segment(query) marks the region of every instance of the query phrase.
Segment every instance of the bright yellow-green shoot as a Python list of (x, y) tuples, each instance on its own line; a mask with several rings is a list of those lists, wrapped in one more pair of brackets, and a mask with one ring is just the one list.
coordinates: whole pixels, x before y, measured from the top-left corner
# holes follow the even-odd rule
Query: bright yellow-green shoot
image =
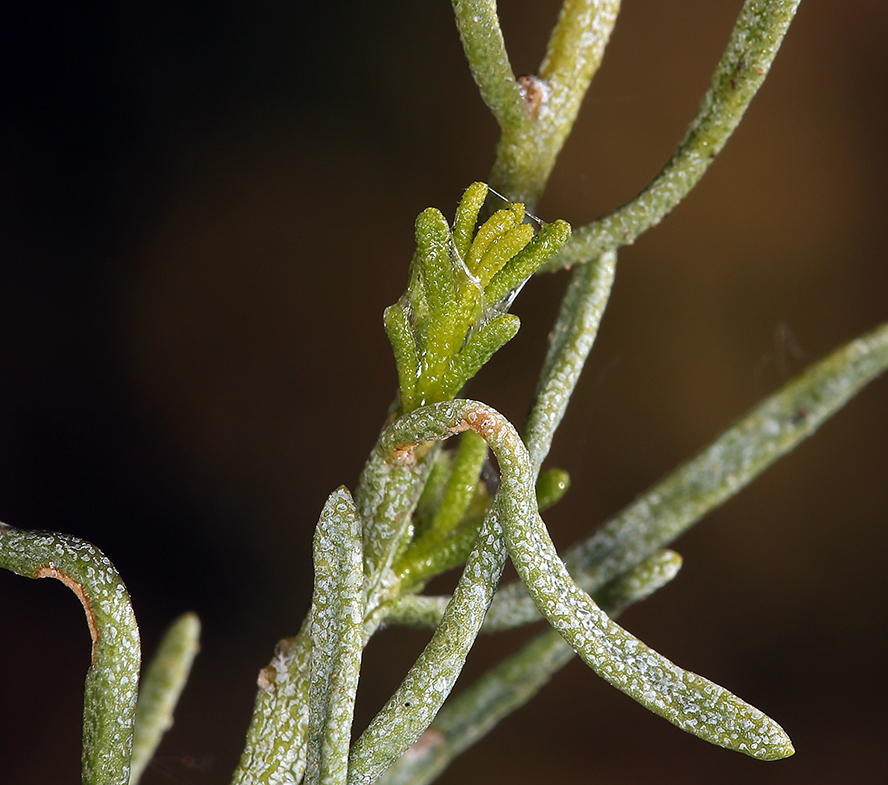
[(523, 204), (511, 203), (494, 213), (475, 232), (475, 226), (489, 189), (484, 183), (473, 183), (465, 192), (458, 207), (452, 229), (440, 211), (429, 207), (418, 216), (415, 224), (416, 250), (411, 264), (409, 285), (403, 297), (384, 312), (385, 328), (393, 348), (399, 377), (401, 414), (431, 403), (452, 399), (495, 353), (518, 332), (520, 319), (506, 312), (513, 296), (525, 281), (566, 244), (572, 230), (564, 220), (542, 225), (536, 235), (532, 225), (525, 222), (526, 215)]

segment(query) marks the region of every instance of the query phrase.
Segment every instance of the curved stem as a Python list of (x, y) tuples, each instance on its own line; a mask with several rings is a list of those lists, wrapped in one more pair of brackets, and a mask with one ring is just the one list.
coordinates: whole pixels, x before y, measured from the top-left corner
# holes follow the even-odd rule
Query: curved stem
[[(576, 653), (555, 630), (550, 629), (541, 634), (490, 670), (444, 706), (414, 750), (404, 756), (389, 770), (381, 781), (381, 785), (428, 785), (461, 753), (476, 743), (504, 718), (533, 698), (552, 676), (572, 659)], [(670, 581), (677, 573), (681, 565), (681, 557), (670, 551), (663, 551), (653, 556), (608, 587), (608, 592), (602, 599), (602, 607), (613, 618), (635, 602), (643, 599)]]
[(138, 628), (127, 591), (117, 571), (105, 555), (91, 543), (68, 535), (20, 530), (0, 523), (0, 566), (25, 577), (36, 578), (50, 577), (58, 579), (74, 592), (83, 605), (92, 639), (92, 660), (85, 679), (82, 772), (83, 785), (128, 785), (133, 741), (133, 728), (138, 689), (141, 654)]
[[(849, 343), (824, 358), (745, 415), (704, 450), (663, 479), (587, 539), (564, 552), (564, 563), (579, 585), (591, 594), (659, 549), (669, 544), (711, 511), (746, 486), (775, 461), (792, 450), (849, 401), (859, 391), (888, 368), (888, 322)], [(492, 604), (482, 631), (490, 633), (539, 620), (537, 609), (519, 582), (504, 585)], [(433, 626), (447, 598), (415, 597), (392, 609), (391, 621), (398, 615), (412, 625)]]
[[(470, 427), (484, 437), (498, 459), (503, 481), (491, 508), (501, 526), (510, 558), (539, 612), (552, 624), (589, 666), (614, 686), (675, 725), (710, 742), (763, 759), (775, 759), (792, 754), (792, 746), (782, 729), (772, 720), (713, 682), (680, 668), (614, 623), (573, 581), (556, 552), (537, 509), (530, 456), (516, 431), (499, 413), (481, 403), (465, 400), (428, 406), (401, 417), (380, 437), (380, 448), (396, 462), (411, 463), (416, 447), (427, 440), (446, 438)], [(454, 647), (477, 633), (473, 623), (451, 626), (458, 611), (451, 615), (452, 600), (429, 646)], [(427, 663), (418, 662), (407, 678), (434, 679), (452, 687), (452, 671), (445, 669), (429, 676)], [(471, 559), (459, 582), (470, 581), (478, 574)], [(396, 712), (404, 705), (397, 693), (383, 711)], [(420, 713), (441, 694), (424, 695), (423, 708), (410, 710)], [(387, 737), (375, 732), (373, 740), (381, 746)], [(394, 734), (396, 715), (388, 722)], [(478, 542), (489, 530), (486, 522)]]
[(529, 519), (511, 519), (504, 529), (509, 555), (521, 580), (538, 610), (597, 674), (645, 707), (682, 729), (711, 743), (764, 760), (782, 759), (794, 753), (789, 737), (778, 724), (736, 696), (702, 676), (682, 669), (637, 639), (610, 619), (573, 580), (556, 551), (543, 521), (537, 513)]
[(733, 132), (766, 77), (801, 0), (746, 0), (699, 109), (674, 153), (656, 178), (634, 199), (612, 213), (574, 231), (572, 238), (562, 251), (542, 268), (548, 270), (584, 262), (608, 250), (632, 243), (640, 234), (660, 222), (699, 181)]
[(529, 470), (519, 436), (503, 417), (487, 407), (471, 401), (455, 401), (420, 408), (401, 417), (384, 431), (378, 443), (378, 454), (396, 465), (408, 466), (417, 462), (417, 452), (425, 442), (447, 438), (468, 430), (476, 431), (486, 441), (497, 457), (503, 478), (453, 596), (433, 637), (394, 694), (352, 747), (349, 759), (349, 784), (356, 785), (373, 782), (418, 739), (428, 726), (452, 689), (478, 632), (497, 585), (506, 557), (502, 529), (506, 521), (517, 515), (526, 517), (535, 507), (532, 483), (522, 482)]

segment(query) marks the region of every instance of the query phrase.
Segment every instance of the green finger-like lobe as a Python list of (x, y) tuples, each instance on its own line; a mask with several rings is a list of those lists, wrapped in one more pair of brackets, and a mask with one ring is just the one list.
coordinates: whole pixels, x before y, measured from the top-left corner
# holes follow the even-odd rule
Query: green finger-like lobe
[(404, 305), (400, 302), (385, 309), (383, 319), (385, 329), (393, 350), (397, 369), (402, 411), (409, 411), (417, 407), (419, 403), (417, 386), (420, 369), (420, 362), (413, 330)]
[(422, 281), (427, 310), (427, 320), (423, 331), (425, 341), (421, 348), (421, 359), (424, 369), (433, 369), (450, 355), (455, 341), (461, 341), (458, 324), (459, 319), (453, 305), (458, 295), (451, 256), (451, 237), (449, 227), (443, 215), (437, 209), (429, 208), (421, 213), (416, 220), (417, 266)]
[(450, 254), (450, 231), (444, 216), (436, 208), (427, 208), (416, 218), (415, 235), (420, 264), (419, 269), (422, 276), (425, 294), (432, 312), (438, 314), (452, 301), (455, 295), (453, 275)]
[(478, 229), (465, 260), (468, 270), (479, 279), (484, 273), (481, 263), (484, 253), (495, 240), (521, 222), (524, 217), (524, 206), (519, 203), (511, 203), (506, 207), (497, 211)]
[(492, 277), (500, 271), (506, 263), (527, 246), (534, 236), (534, 229), (530, 224), (521, 223), (509, 229), (494, 239), (483, 253), (479, 262), (477, 277), (482, 288), (486, 287)]
[(93, 642), (91, 664), (85, 679), (82, 772), (83, 785), (128, 785), (133, 739), (133, 727), (138, 689), (141, 654), (138, 628), (127, 591), (117, 571), (105, 555), (92, 544), (69, 535), (19, 530), (0, 523), (0, 566), (30, 578), (52, 577), (61, 581), (77, 595), (84, 607)]
[(520, 286), (568, 242), (571, 234), (571, 226), (561, 219), (552, 223), (544, 224), (539, 233), (496, 273), (485, 287), (484, 293), (486, 302), (491, 306), (495, 306), (503, 300), (514, 290)]
[(457, 209), (453, 229), (453, 240), (456, 251), (462, 260), (466, 259), (470, 248), (479, 212), (487, 196), (488, 186), (481, 182), (475, 182), (466, 189)]
[[(475, 223), (487, 193), (487, 186), (477, 182), (466, 190), (457, 211), (452, 234), (441, 212), (431, 207), (420, 213), (415, 222), (416, 249), (411, 264), (407, 290), (399, 302), (384, 312), (384, 325), (394, 351), (399, 380), (401, 414), (418, 407), (453, 398), (498, 348), (511, 338), (519, 323), (505, 320), (484, 331), (493, 316), (503, 315), (520, 286), (546, 258), (560, 249), (569, 234), (569, 226), (561, 220), (546, 226), (534, 239), (532, 226), (522, 223), (525, 216), (523, 205), (515, 202), (496, 212), (475, 232)], [(504, 292), (492, 302), (484, 290), (493, 279), (498, 281), (492, 292)]]
[(363, 644), (362, 633), (364, 612), (361, 526), (353, 499), (346, 487), (340, 487), (329, 497), (321, 514), (314, 538), (315, 580), (311, 611), (310, 709), (307, 756), (306, 785), (344, 785), (347, 779), (350, 738)]
[(520, 324), (519, 318), (511, 314), (501, 314), (479, 326), (472, 334), (460, 352), (452, 361), (441, 382), (442, 398), (447, 399), (455, 396), (468, 380), (474, 377), (497, 351), (517, 334)]
[(468, 62), (483, 99), (501, 127), (526, 127), (529, 123), (529, 118), (509, 61), (501, 29), (495, 0), (454, 0), (453, 9), (460, 36)]
[(174, 621), (166, 631), (143, 677), (136, 708), (133, 750), (129, 785), (136, 785), (165, 733), (173, 725), (173, 712), (189, 675), (194, 659), (199, 650), (200, 622), (195, 613), (186, 613)]

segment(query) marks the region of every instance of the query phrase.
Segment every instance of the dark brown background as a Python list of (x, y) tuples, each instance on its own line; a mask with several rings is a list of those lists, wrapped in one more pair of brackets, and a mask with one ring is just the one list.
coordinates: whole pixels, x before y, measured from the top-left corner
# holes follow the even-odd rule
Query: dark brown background
[[(352, 487), (394, 391), (394, 371), (379, 315), (403, 291), (416, 213), (432, 204), (451, 214), (463, 187), (488, 172), (496, 131), (467, 73), (447, 2), (374, 4), (187, 3), (30, 6), (5, 23), (0, 200), (0, 519), (17, 526), (67, 531), (100, 544), (128, 582), (148, 654), (170, 618), (193, 607), (205, 622), (203, 653), (146, 785), (225, 783), (237, 759), (252, 705), (255, 677), (278, 637), (294, 631), (310, 597), (310, 533), (327, 492), (343, 482)], [(575, 478), (569, 498), (546, 516), (558, 545), (565, 546), (611, 514), (805, 365), (888, 317), (885, 252), (888, 6), (877, 0), (807, 0), (745, 122), (695, 192), (659, 227), (621, 254), (616, 286), (601, 335), (551, 458)], [(765, 765), (703, 744), (644, 712), (577, 664), (448, 771), (442, 782), (654, 782), (869, 783), (885, 777), (888, 512), (888, 379), (883, 377), (790, 457), (678, 543), (686, 565), (674, 584), (623, 618), (629, 628), (673, 659), (730, 687), (777, 718), (791, 733), (799, 752), (789, 761)], [(627, 200), (657, 172), (691, 118), (741, 2), (627, 1), (606, 58), (538, 213), (582, 224)], [(60, 583), (0, 576), (0, 781), (71, 784), (79, 777), (80, 690), (88, 659), (88, 635), (77, 600)], [(471, 390), (515, 420), (522, 419), (565, 275), (533, 281), (514, 306), (525, 326)], [(422, 635), (393, 632), (376, 638), (367, 652), (358, 723), (365, 723), (423, 644)], [(535, 69), (557, 3), (501, 2), (504, 27), (517, 73)], [(468, 669), (478, 673), (521, 635), (478, 645)]]

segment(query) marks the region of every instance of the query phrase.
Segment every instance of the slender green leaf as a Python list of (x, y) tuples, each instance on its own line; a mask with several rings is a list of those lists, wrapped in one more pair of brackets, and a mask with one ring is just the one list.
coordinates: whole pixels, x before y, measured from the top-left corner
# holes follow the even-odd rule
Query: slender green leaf
[(549, 345), (540, 375), (532, 406), (523, 430), (523, 436), (537, 472), (548, 453), (556, 430), (562, 419), (594, 342), (609, 298), (615, 275), (616, 255), (610, 252), (574, 270), (549, 340)]
[(409, 411), (420, 405), (419, 395), (417, 386), (420, 369), (420, 362), (414, 335), (405, 306), (400, 302), (385, 308), (383, 320), (385, 329), (393, 350), (398, 376), (400, 395), (400, 406), (403, 411)]
[(471, 335), (463, 348), (454, 358), (441, 384), (444, 399), (453, 398), (459, 391), (490, 359), (497, 351), (516, 335), (520, 326), (519, 317), (507, 313), (496, 316), (478, 327)]
[(453, 228), (453, 240), (456, 252), (464, 262), (467, 257), (472, 241), (479, 213), (484, 203), (488, 193), (488, 186), (481, 182), (474, 182), (465, 191), (456, 212)]
[(350, 739), (363, 645), (362, 635), (364, 615), (361, 526), (351, 494), (343, 485), (330, 495), (321, 514), (314, 538), (315, 580), (311, 611), (311, 656), (309, 697), (310, 703), (306, 777), (306, 785), (344, 785), (347, 779)]
[(574, 231), (572, 239), (562, 251), (542, 268), (548, 270), (583, 262), (604, 252), (633, 242), (642, 233), (660, 222), (699, 181), (728, 140), (766, 77), (801, 0), (746, 0), (699, 108), (673, 155), (655, 179), (634, 199), (612, 213)]
[(200, 621), (195, 613), (185, 613), (173, 622), (165, 632), (160, 644), (143, 677), (136, 708), (133, 749), (129, 785), (137, 785), (164, 734), (173, 725), (173, 713), (189, 674), (195, 657), (199, 650)]

